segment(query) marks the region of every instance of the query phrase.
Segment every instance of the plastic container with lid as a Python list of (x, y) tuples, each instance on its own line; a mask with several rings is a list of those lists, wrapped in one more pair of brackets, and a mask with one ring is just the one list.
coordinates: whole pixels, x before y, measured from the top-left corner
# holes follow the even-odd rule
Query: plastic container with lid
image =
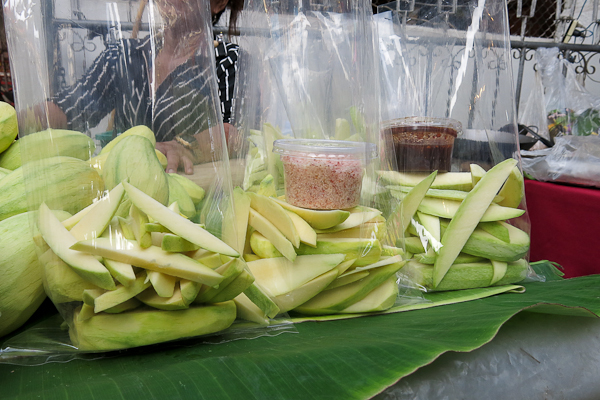
[(275, 141), (273, 151), (280, 155), (284, 170), (286, 199), (288, 203), (303, 208), (328, 210), (335, 209), (346, 209), (359, 205), (364, 169), (377, 155), (376, 147), (373, 143), (330, 140), (302, 139), (283, 139)]
[(392, 120), (384, 123), (383, 132), (387, 142), (393, 150), (397, 165), (397, 170), (404, 172), (431, 172), (435, 170), (442, 172), (450, 171), (455, 138), (462, 132), (462, 124), (458, 121), (447, 118), (419, 117), (409, 117)]

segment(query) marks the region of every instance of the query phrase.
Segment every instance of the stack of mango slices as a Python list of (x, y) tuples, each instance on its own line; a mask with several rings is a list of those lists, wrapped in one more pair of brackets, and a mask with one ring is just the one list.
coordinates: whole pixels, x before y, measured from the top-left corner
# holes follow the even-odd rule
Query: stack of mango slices
[(507, 222), (523, 215), (525, 211), (519, 208), (524, 194), (523, 177), (514, 159), (507, 159), (487, 171), (473, 163), (470, 172), (456, 172), (424, 174), (389, 171), (379, 171), (380, 178), (385, 182), (392, 195), (400, 201), (388, 222), (388, 232), (396, 232), (396, 237), (388, 237), (407, 250), (411, 259), (403, 271), (419, 285), (428, 290), (450, 290), (508, 284), (521, 281), (527, 276), (528, 264), (524, 258), (529, 250), (529, 234)]

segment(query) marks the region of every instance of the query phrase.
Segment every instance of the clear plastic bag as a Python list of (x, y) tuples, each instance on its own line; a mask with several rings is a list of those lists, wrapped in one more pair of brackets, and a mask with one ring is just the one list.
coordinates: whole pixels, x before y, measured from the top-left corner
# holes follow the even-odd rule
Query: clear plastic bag
[(536, 50), (536, 57), (539, 73), (539, 88), (531, 94), (522, 120), (523, 124), (539, 124), (543, 136), (554, 141), (556, 146), (545, 150), (543, 145), (534, 147), (529, 151), (522, 151), (523, 159), (523, 169), (534, 178), (543, 181), (552, 181), (597, 187), (600, 178), (596, 172), (598, 168), (598, 154), (597, 137), (600, 124), (600, 98), (589, 92), (577, 82), (573, 66), (567, 61), (559, 57), (558, 48)]
[[(379, 100), (377, 78), (376, 36), (373, 29), (371, 5), (367, 3), (333, 2), (300, 5), (297, 1), (251, 2), (246, 3), (248, 29), (241, 35), (240, 78), (236, 126), (248, 147), (238, 146), (237, 171), (243, 171), (240, 186), (252, 199), (252, 208), (275, 224), (276, 214), (283, 210), (290, 215), (300, 234), (300, 245), (295, 245), (293, 235), (285, 234), (284, 227), (278, 227), (285, 240), (260, 226), (256, 216), (251, 217), (246, 249), (252, 267), (272, 261), (271, 274), (276, 277), (279, 263), (314, 271), (310, 281), (295, 290), (304, 290), (305, 296), (290, 304), (290, 313), (322, 315), (379, 311), (391, 307), (397, 301), (423, 301), (418, 290), (396, 273), (404, 264), (401, 250), (384, 242), (385, 223), (375, 189), (376, 171), (379, 160)], [(259, 200), (270, 204), (266, 213), (261, 211)], [(260, 284), (272, 287), (272, 278), (266, 277)], [(328, 261), (341, 255), (344, 259)]]
[[(523, 177), (520, 166), (518, 133), (516, 129), (506, 5), (504, 1), (484, 0), (455, 5), (431, 6), (404, 1), (393, 2), (379, 7), (375, 20), (378, 28), (381, 70), (382, 142), (385, 147), (385, 161), (380, 172), (379, 188), (391, 194), (388, 209), (394, 225), (387, 233), (389, 239), (413, 256), (403, 271), (424, 290), (450, 290), (513, 283), (535, 274), (528, 266), (529, 232), (524, 195)], [(492, 217), (495, 208), (500, 213)]]
[(547, 116), (545, 104), (545, 98), (544, 91), (539, 71), (535, 71), (535, 82), (525, 104), (523, 111), (519, 116), (519, 124), (521, 129), (531, 130), (541, 138), (546, 139), (548, 147), (541, 140), (536, 141), (528, 150), (536, 150), (551, 147), (553, 142), (548, 129)]
[(587, 91), (577, 80), (574, 68), (567, 60), (559, 58), (559, 48), (541, 48), (536, 51), (536, 59), (544, 93), (544, 98), (536, 101), (544, 101), (549, 133), (551, 138), (567, 135), (576, 135), (580, 136), (597, 135), (600, 124), (599, 112), (600, 108), (600, 98)]
[[(240, 338), (249, 326), (262, 328), (279, 324), (243, 295), (255, 280), (238, 251), (236, 204), (218, 94), (213, 38), (208, 3), (198, 1), (141, 3), (134, 14), (114, 2), (86, 3), (78, 12), (98, 15), (98, 21), (71, 20), (67, 23), (55, 23), (67, 9), (51, 13), (44, 3), (17, 0), (3, 2), (16, 92), (16, 108), (19, 116), (20, 184), (25, 186), (26, 199), (14, 206), (14, 212), (32, 211), (30, 220), (46, 291), (68, 326), (69, 354), (116, 350), (211, 334), (237, 327)], [(24, 352), (56, 352), (63, 342), (42, 349), (27, 348), (27, 331), (15, 340)], [(51, 329), (47, 343), (55, 342)], [(130, 15), (137, 15), (136, 21), (126, 21)]]
[(549, 149), (522, 152), (523, 170), (536, 180), (565, 183), (578, 185), (600, 187), (600, 139), (596, 136), (564, 136), (556, 138), (555, 146)]

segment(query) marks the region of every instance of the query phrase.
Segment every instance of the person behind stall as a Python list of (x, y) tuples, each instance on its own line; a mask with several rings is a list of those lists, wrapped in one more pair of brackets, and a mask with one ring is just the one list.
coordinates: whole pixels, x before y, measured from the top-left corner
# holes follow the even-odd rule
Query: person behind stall
[[(82, 77), (73, 86), (63, 89), (47, 103), (48, 120), (51, 127), (84, 131), (96, 125), (114, 110), (114, 130), (121, 132), (135, 125), (145, 125), (152, 129), (157, 139), (156, 148), (168, 157), (167, 172), (175, 172), (180, 166), (188, 174), (193, 173), (193, 164), (212, 160), (208, 122), (210, 91), (210, 83), (207, 78), (215, 67), (202, 53), (200, 47), (203, 41), (201, 1), (169, 0), (157, 0), (156, 4), (165, 24), (159, 51), (153, 48), (151, 37), (121, 40), (108, 45)], [(234, 129), (230, 124), (233, 88), (238, 49), (237, 45), (221, 41), (215, 43), (219, 92), (226, 136), (230, 135)], [(243, 0), (210, 0), (213, 26), (226, 8), (230, 8), (229, 33), (235, 33), (238, 16), (243, 6)]]

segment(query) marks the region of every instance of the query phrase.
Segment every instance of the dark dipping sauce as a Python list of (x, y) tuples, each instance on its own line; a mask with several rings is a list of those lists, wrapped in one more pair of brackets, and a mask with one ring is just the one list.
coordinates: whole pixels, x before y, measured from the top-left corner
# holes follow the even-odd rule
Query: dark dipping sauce
[(435, 170), (442, 172), (450, 171), (451, 167), (452, 153), (454, 141), (457, 135), (457, 130), (448, 127), (436, 126), (398, 126), (386, 128), (387, 140), (391, 140), (397, 162), (398, 171), (415, 172), (431, 172)]

